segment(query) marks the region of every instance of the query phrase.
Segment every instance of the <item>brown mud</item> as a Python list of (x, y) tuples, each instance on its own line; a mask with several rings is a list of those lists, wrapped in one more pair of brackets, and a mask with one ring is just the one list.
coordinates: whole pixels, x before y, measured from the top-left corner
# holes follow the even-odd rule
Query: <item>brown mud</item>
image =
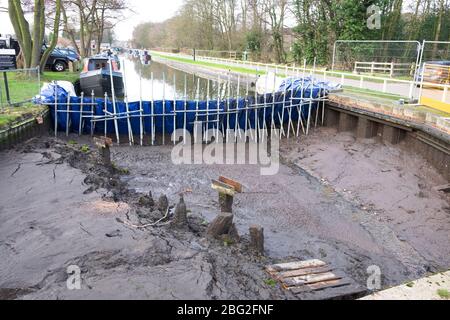
[[(321, 259), (344, 271), (362, 285), (368, 280), (367, 268), (375, 264), (381, 268), (385, 287), (416, 279), (427, 274), (448, 269), (450, 265), (449, 231), (450, 227), (449, 197), (432, 190), (434, 186), (446, 183), (434, 169), (412, 151), (368, 141), (358, 142), (348, 134), (336, 135), (332, 129), (320, 128), (305, 138), (282, 141), (280, 172), (274, 176), (260, 176), (260, 167), (248, 165), (223, 166), (219, 165), (173, 165), (171, 159), (172, 146), (137, 147), (115, 146), (112, 150), (113, 169), (104, 168), (93, 146), (89, 152), (80, 144), (91, 144), (89, 137), (69, 137), (78, 143), (47, 138), (35, 139), (13, 150), (0, 154), (0, 299), (96, 299), (289, 299), (294, 297), (269, 281), (263, 269), (266, 264), (315, 258)], [(236, 179), (244, 185), (244, 193), (237, 195), (234, 202), (235, 223), (242, 238), (240, 244), (205, 239), (206, 226), (219, 212), (218, 195), (210, 186), (210, 181), (221, 175)], [(266, 257), (259, 257), (248, 249), (248, 227), (255, 224), (264, 226)], [(189, 229), (185, 230), (174, 229), (169, 225), (181, 192), (188, 208)], [(66, 268), (73, 264), (82, 269), (82, 290), (68, 291)], [(154, 227), (137, 229), (126, 225), (124, 221), (134, 225), (153, 224), (165, 216), (157, 207), (160, 195), (167, 195), (170, 204), (169, 217)]]

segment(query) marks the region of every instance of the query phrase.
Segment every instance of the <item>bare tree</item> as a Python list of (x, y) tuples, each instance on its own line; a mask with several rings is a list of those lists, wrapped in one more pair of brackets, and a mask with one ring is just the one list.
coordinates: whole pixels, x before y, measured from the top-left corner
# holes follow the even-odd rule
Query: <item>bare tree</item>
[[(40, 66), (42, 71), (50, 54), (56, 45), (59, 34), (59, 30), (61, 6), (61, 0), (50, 1), (38, 0), (34, 0), (33, 4), (29, 1), (23, 3), (19, 0), (8, 0), (8, 11), (16, 36), (21, 48), (21, 55), (23, 58), (23, 64), (25, 68), (32, 68)], [(54, 23), (52, 41), (42, 55), (42, 48), (45, 34), (46, 18), (46, 9), (54, 5)], [(29, 22), (25, 18), (26, 11), (33, 12), (33, 27), (31, 30)]]

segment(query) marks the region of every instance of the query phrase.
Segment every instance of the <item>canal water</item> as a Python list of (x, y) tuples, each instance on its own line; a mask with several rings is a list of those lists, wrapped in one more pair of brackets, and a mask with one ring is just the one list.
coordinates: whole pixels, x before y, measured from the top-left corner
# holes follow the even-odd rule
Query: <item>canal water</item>
[[(175, 99), (180, 100), (195, 100), (197, 99), (202, 100), (222, 98), (231, 97), (242, 97), (246, 95), (247, 91), (247, 84), (241, 85), (238, 88), (237, 84), (228, 83), (227, 79), (221, 79), (220, 83), (200, 77), (194, 74), (187, 73), (157, 62), (152, 62), (151, 65), (143, 65), (139, 59), (134, 59), (126, 58), (122, 61), (126, 83), (126, 88), (129, 102), (139, 101), (141, 97), (145, 101), (166, 99), (171, 100)], [(250, 87), (249, 94), (254, 94)]]

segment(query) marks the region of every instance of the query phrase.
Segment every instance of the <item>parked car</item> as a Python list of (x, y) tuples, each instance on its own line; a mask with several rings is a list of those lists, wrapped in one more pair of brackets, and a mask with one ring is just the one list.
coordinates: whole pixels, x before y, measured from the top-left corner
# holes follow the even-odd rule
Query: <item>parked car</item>
[(446, 84), (450, 84), (450, 61), (440, 60), (442, 61), (431, 61), (425, 62), (419, 70), (418, 75), (416, 80), (418, 83), (422, 83), (422, 81), (427, 83)]
[[(62, 72), (66, 70), (69, 66), (69, 63), (77, 61), (74, 59), (62, 52), (58, 49), (54, 49), (48, 58), (46, 64), (46, 68), (52, 70), (56, 72)], [(47, 47), (44, 45), (42, 49), (42, 54), (43, 54)]]
[(80, 61), (81, 59), (80, 55), (75, 50), (68, 48), (58, 48), (54, 50), (58, 50), (61, 53), (68, 56), (69, 57), (76, 60)]

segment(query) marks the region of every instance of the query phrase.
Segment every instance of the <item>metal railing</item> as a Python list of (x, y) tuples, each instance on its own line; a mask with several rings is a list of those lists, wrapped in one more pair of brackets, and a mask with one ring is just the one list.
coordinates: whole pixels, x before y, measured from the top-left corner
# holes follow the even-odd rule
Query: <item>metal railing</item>
[(397, 75), (407, 75), (414, 76), (416, 67), (414, 63), (413, 64), (409, 63), (398, 63), (390, 62), (392, 63), (376, 62), (367, 62), (355, 61), (354, 73), (369, 73), (372, 75), (376, 73), (388, 73), (391, 78)]
[[(294, 76), (304, 73), (311, 74), (316, 77), (335, 82), (345, 86), (373, 91), (378, 94), (393, 95), (420, 101), (421, 95), (427, 91), (433, 91), (431, 94), (438, 100), (444, 102), (449, 101), (450, 97), (448, 95), (450, 84), (441, 84), (423, 81), (416, 77), (412, 80), (399, 79), (387, 77), (375, 76), (362, 74), (356, 75), (350, 72), (331, 71), (324, 68), (318, 68), (315, 63), (308, 67), (305, 59), (303, 66), (271, 64), (257, 62), (233, 60), (220, 58), (197, 56), (197, 61), (205, 61), (233, 67), (237, 67), (258, 74), (262, 72), (273, 72), (278, 75), (283, 76)], [(168, 56), (189, 58), (189, 56), (184, 55), (163, 53)]]

